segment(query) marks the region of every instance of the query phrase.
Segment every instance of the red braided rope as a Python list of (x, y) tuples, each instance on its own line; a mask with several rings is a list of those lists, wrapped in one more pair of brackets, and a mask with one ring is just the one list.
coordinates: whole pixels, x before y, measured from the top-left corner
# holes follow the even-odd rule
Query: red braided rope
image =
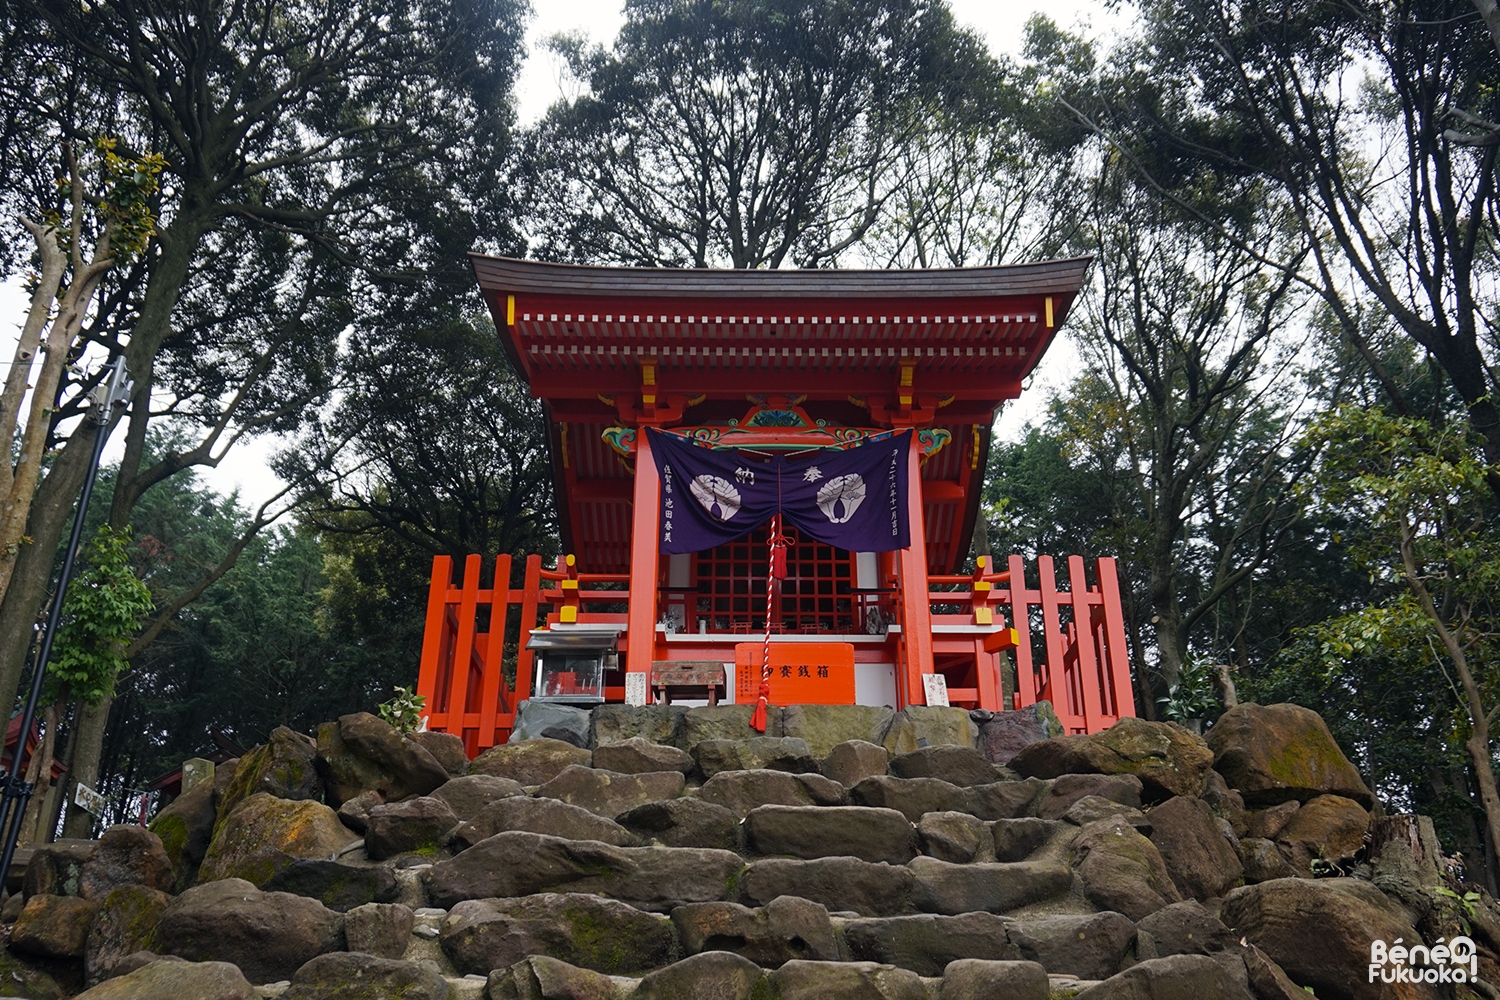
[(788, 541), (780, 529), (781, 518), (779, 512), (771, 519), (768, 537), (768, 563), (763, 648), (762, 675), (758, 693), (758, 700), (750, 721), (751, 728), (762, 733), (766, 731), (767, 707), (769, 703), (772, 671), (770, 660), (770, 642), (774, 601), (775, 568), (777, 558), (776, 549), (788, 547)]

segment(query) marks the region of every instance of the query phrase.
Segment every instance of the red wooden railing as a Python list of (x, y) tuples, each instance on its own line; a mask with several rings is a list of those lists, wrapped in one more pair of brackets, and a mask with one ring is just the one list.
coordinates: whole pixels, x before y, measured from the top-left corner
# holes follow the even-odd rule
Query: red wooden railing
[[(973, 574), (928, 577), (931, 643), (910, 643), (905, 626), (889, 638), (899, 674), (943, 673), (951, 704), (967, 708), (1008, 709), (1048, 699), (1068, 732), (1096, 732), (1135, 712), (1115, 560), (1097, 559), (1090, 584), (1082, 557), (1067, 558), (1067, 588), (1059, 589), (1052, 557), (1038, 557), (1036, 588), (1027, 585), (1022, 557), (1011, 555), (1003, 572), (982, 564)], [(461, 583), (454, 585), (452, 558), (442, 555), (434, 559), (417, 691), (424, 699), (428, 728), (461, 735), (470, 757), (509, 738), (518, 701), (529, 693), (533, 661), (525, 642), (531, 629), (550, 622), (626, 623), (627, 575), (578, 574), (569, 556), (547, 570), (537, 555), (526, 557), (521, 586), (510, 586), (514, 560), (506, 554), (493, 558), (490, 588), (481, 587), (483, 558), (472, 554), (465, 559)], [(1014, 656), (1017, 684), (1006, 705), (1002, 694), (1001, 653)], [(920, 684), (898, 684), (898, 708), (924, 700)], [(518, 694), (505, 678), (506, 641), (513, 644)], [(606, 684), (606, 701), (623, 702), (624, 684)], [(899, 617), (899, 601), (880, 594), (889, 621)], [(927, 663), (905, 663), (919, 649), (931, 657)], [(622, 653), (630, 640), (628, 633), (621, 635)], [(725, 662), (734, 658), (731, 644)]]

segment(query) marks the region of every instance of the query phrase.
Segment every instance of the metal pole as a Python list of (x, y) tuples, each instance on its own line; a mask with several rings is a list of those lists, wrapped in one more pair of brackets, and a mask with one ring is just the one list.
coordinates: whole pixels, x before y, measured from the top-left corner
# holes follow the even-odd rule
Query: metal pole
[(109, 435), (110, 419), (114, 408), (127, 402), (133, 385), (125, 378), (124, 359), (118, 358), (108, 381), (95, 391), (92, 417), (96, 424), (96, 440), (88, 473), (83, 485), (72, 529), (36, 662), (31, 686), (9, 771), (0, 780), (0, 834), (4, 839), (4, 849), (0, 859), (0, 886), (4, 886), (15, 851), (25, 808), (33, 793), (33, 784), (22, 779), (21, 762), (37, 709), (52, 647), (60, 622), (61, 615), (103, 450)]

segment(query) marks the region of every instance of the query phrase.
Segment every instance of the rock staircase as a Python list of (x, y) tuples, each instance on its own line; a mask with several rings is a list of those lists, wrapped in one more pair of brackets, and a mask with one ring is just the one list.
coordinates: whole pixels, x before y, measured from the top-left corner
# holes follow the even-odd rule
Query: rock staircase
[[(955, 1000), (1087, 998), (1274, 1000), (1329, 998), (1487, 995), (1366, 983), (1370, 932), (1417, 940), (1447, 919), (1438, 907), (1419, 914), (1420, 879), (1405, 899), (1378, 890), (1380, 859), (1360, 860), (1372, 799), (1315, 714), (1292, 706), (1243, 706), (1226, 715), (1207, 742), (1178, 727), (1128, 719), (1096, 737), (1052, 736), (1043, 711), (995, 716), (942, 709), (874, 710), (802, 706), (774, 711), (770, 736), (749, 731), (744, 707), (631, 709), (610, 705), (575, 723), (465, 759), (456, 738), (427, 733), (405, 738), (367, 714), (322, 726), (315, 741), (286, 730), (162, 812), (151, 828), (112, 827), (95, 848), (39, 849), (27, 871), (25, 893), (8, 903), (10, 959), (30, 996), (226, 998), (466, 1000)], [(1313, 859), (1347, 855), (1358, 878), (1311, 879)]]

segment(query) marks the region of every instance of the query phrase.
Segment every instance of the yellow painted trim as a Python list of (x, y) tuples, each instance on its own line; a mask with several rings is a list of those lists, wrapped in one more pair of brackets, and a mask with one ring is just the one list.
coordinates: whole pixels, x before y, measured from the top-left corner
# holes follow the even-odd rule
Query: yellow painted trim
[(993, 624), (993, 609), (987, 607), (979, 607), (975, 609), (975, 622), (979, 625), (989, 625)]
[(560, 581), (562, 591), (563, 590), (579, 590), (579, 582), (577, 579), (569, 578)]
[(1045, 299), (1045, 314), (1046, 326), (1051, 329), (1054, 325), (1053, 297), (1047, 296)]
[(515, 326), (515, 296), (510, 294), (507, 298), (507, 326)]
[(989, 592), (992, 588), (992, 584), (988, 581), (981, 581), (983, 580), (973, 582), (973, 590), (976, 592)]
[(574, 554), (570, 553), (565, 556), (565, 565), (571, 567), (576, 564), (576, 558)]
[(560, 609), (559, 620), (562, 623), (577, 623), (578, 608), (574, 606), (565, 606)]

